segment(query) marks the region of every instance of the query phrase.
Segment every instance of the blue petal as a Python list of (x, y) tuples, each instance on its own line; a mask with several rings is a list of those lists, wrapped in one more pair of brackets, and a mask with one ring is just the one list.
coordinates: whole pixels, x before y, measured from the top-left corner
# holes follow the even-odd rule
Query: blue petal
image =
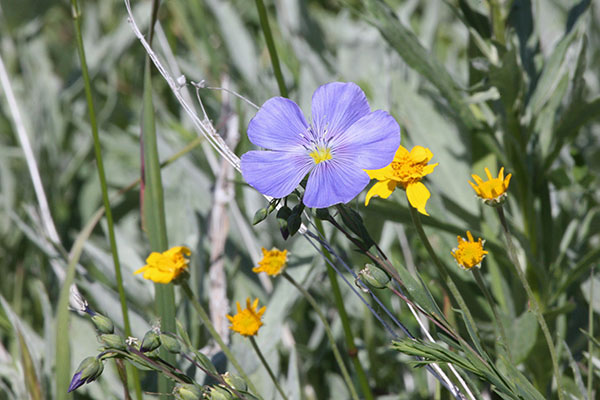
[(330, 144), (332, 148), (333, 157), (338, 158), (351, 159), (358, 169), (377, 169), (385, 167), (392, 161), (397, 150), (400, 144), (400, 127), (394, 118), (388, 113), (382, 110), (378, 110), (368, 114), (357, 121), (351, 126), (347, 130), (344, 134), (333, 139)]
[(325, 139), (329, 139), (343, 133), (354, 123), (362, 117), (370, 112), (370, 108), (364, 93), (357, 84), (351, 83), (334, 82), (320, 86), (314, 93), (312, 99), (312, 118), (314, 127), (317, 135)]
[(272, 150), (290, 150), (294, 147), (301, 146), (309, 143), (306, 137), (309, 128), (300, 108), (292, 101), (288, 99), (280, 97), (275, 97), (266, 101), (249, 123), (247, 132), (249, 140), (254, 144), (261, 147)]
[(332, 159), (318, 164), (311, 173), (308, 180), (303, 200), (304, 204), (308, 207), (323, 208), (340, 203), (346, 203), (351, 200), (363, 190), (370, 181), (369, 177), (366, 172), (354, 166), (348, 161)]
[(263, 194), (278, 198), (284, 197), (293, 191), (314, 165), (312, 158), (305, 152), (261, 151), (250, 151), (241, 156), (241, 164), (242, 174), (246, 182)]

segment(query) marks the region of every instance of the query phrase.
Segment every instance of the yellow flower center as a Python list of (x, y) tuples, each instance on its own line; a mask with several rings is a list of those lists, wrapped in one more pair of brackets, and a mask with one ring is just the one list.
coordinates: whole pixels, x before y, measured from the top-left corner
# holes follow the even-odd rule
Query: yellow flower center
[(418, 182), (425, 176), (424, 171), (424, 167), (427, 166), (427, 161), (417, 162), (411, 157), (410, 152), (396, 159), (390, 164), (393, 172), (394, 180), (398, 181), (405, 189), (411, 184)]
[(226, 315), (231, 324), (230, 329), (244, 336), (253, 336), (257, 334), (259, 329), (263, 324), (261, 318), (266, 310), (264, 306), (259, 310), (257, 312), (258, 303), (258, 299), (255, 299), (251, 305), (249, 297), (246, 301), (246, 309), (242, 310), (238, 301), (237, 304), (237, 312), (234, 316)]
[(332, 158), (331, 153), (329, 148), (317, 146), (309, 155), (312, 157), (315, 162), (315, 164), (318, 164), (324, 161), (329, 160)]
[(483, 241), (480, 237), (476, 243), (473, 237), (469, 231), (467, 231), (468, 241), (459, 236), (458, 238), (458, 247), (451, 252), (453, 256), (461, 267), (465, 269), (469, 269), (475, 266), (479, 266), (487, 253), (489, 252), (483, 250)]
[(259, 263), (258, 267), (255, 267), (251, 270), (256, 273), (265, 272), (271, 276), (275, 276), (281, 273), (286, 265), (287, 261), (287, 250), (281, 251), (275, 248), (268, 250), (262, 248), (263, 258)]

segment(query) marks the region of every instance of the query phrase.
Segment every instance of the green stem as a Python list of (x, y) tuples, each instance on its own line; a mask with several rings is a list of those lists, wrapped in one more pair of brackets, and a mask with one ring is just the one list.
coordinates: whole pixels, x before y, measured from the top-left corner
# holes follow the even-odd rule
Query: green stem
[(336, 360), (341, 371), (343, 377), (351, 393), (353, 399), (358, 400), (358, 396), (354, 387), (350, 376), (347, 370), (337, 346), (330, 326), (325, 316), (321, 310), (317, 302), (312, 295), (291, 277), (287, 272), (283, 272), (282, 276), (298, 289), (311, 305), (321, 320), (333, 351)]
[(502, 10), (501, 5), (498, 0), (490, 0), (489, 3), (491, 15), (492, 22), (492, 26), (495, 38), (500, 44), (505, 45), (505, 31), (504, 20), (502, 16)]
[(281, 70), (279, 60), (268, 20), (266, 9), (262, 0), (255, 0), (256, 5), (259, 16), (261, 26), (265, 39), (273, 68), (281, 96), (288, 97), (288, 93)]
[[(125, 335), (131, 336), (131, 331), (126, 296), (124, 288), (120, 263), (114, 229), (114, 224), (108, 192), (100, 142), (90, 80), (84, 46), (81, 31), (81, 25), (80, 20), (82, 15), (77, 0), (71, 0), (72, 10), (75, 28), (78, 53), (81, 65), (83, 79), (87, 104), (94, 144), (95, 155), (107, 223), (109, 240), (115, 271), (115, 275), (123, 319)], [(133, 381), (137, 399), (142, 400), (142, 395), (141, 386), (137, 370), (128, 364), (127, 370)]]
[(263, 365), (267, 371), (276, 388), (284, 399), (288, 400), (288, 398), (283, 390), (279, 384), (274, 374), (269, 365), (264, 357), (253, 336), (250, 336), (249, 338), (252, 346), (257, 354)]
[(445, 265), (441, 262), (430, 243), (424, 231), (418, 211), (409, 204), (409, 209), (412, 220), (418, 234), (428, 253), (432, 259), (442, 280), (450, 291), (453, 297), (458, 304), (463, 313), (467, 323), (471, 326), (473, 333), (468, 328), (468, 332), (472, 339), (477, 349), (482, 355), (485, 354), (483, 350), (479, 344), (480, 342), (478, 338), (472, 336), (476, 334), (476, 324), (461, 294), (448, 272)]
[(240, 375), (246, 382), (248, 386), (254, 394), (258, 394), (258, 391), (244, 371), (239, 363), (233, 354), (224, 342), (212, 323), (207, 313), (198, 300), (197, 300), (187, 282), (188, 281), (182, 281), (180, 285), (186, 294), (191, 303), (194, 308), (213, 339), (215, 340), (223, 352), (231, 363), (236, 369)]
[[(339, 286), (336, 273), (327, 263), (326, 268), (331, 285), (337, 310), (338, 310), (343, 329), (347, 347), (348, 354), (352, 360), (356, 371), (358, 380), (362, 390), (365, 399), (372, 400), (373, 396), (370, 388), (366, 374), (358, 357), (358, 350), (355, 345), (352, 330), (351, 331), (349, 320)], [(315, 223), (318, 231), (324, 236), (324, 231), (321, 219), (316, 219)], [(333, 262), (330, 253), (321, 245), (321, 250), (325, 256), (329, 261)]]
[(496, 209), (503, 229), (508, 248), (508, 253), (519, 278), (528, 296), (530, 308), (534, 313), (542, 330), (549, 350), (553, 366), (554, 373), (556, 381), (559, 400), (563, 400), (564, 398), (559, 366), (555, 348), (552, 337), (541, 311), (540, 306), (530, 287), (524, 272), (521, 268), (516, 252), (503, 211), (502, 207), (497, 207)]
[[(590, 338), (594, 337), (593, 328), (594, 330), (594, 311), (593, 307), (594, 285), (594, 270), (593, 267), (590, 276), (590, 298), (588, 306), (588, 333)], [(592, 356), (594, 348), (594, 344), (592, 340), (588, 339), (588, 364), (587, 387), (587, 395), (588, 400), (592, 399), (592, 392), (593, 374), (593, 358)]]
[(507, 339), (505, 327), (499, 314), (495, 303), (483, 280), (480, 269), (476, 267), (471, 269), (473, 273), (475, 279), (480, 289), (484, 294), (491, 308), (495, 318), (502, 343), (501, 343), (505, 349), (509, 360), (512, 363), (513, 358), (511, 353), (509, 343)]

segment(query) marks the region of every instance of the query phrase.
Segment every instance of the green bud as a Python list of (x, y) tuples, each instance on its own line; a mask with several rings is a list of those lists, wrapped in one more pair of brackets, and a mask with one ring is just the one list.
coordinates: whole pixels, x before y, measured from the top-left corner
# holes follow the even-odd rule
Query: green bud
[(160, 336), (153, 330), (149, 330), (145, 335), (143, 339), (140, 347), (140, 351), (145, 353), (150, 352), (160, 347), (161, 343)]
[(387, 287), (387, 286), (391, 279), (387, 272), (380, 268), (371, 264), (366, 264), (364, 268), (359, 272), (359, 275), (363, 281), (367, 283), (369, 286), (380, 289)]
[(107, 348), (111, 348), (121, 350), (126, 350), (126, 346), (125, 342), (121, 336), (114, 334), (104, 334), (99, 336), (100, 339)]
[(98, 331), (102, 334), (112, 334), (114, 331), (114, 324), (109, 318), (97, 313), (95, 313), (91, 318), (91, 320), (95, 326)]
[(202, 390), (197, 386), (193, 384), (177, 384), (174, 388), (172, 392), (176, 400), (200, 400), (202, 397)]
[(228, 390), (220, 386), (212, 386), (206, 397), (211, 400), (234, 400), (235, 398), (232, 393)]
[(166, 349), (168, 351), (175, 354), (179, 354), (181, 351), (181, 346), (178, 340), (173, 336), (169, 334), (160, 333), (160, 340), (162, 344)]
[(245, 391), (248, 389), (245, 380), (240, 377), (240, 376), (232, 374), (229, 373), (231, 372), (226, 372), (226, 373), (222, 375), (222, 377), (227, 384), (236, 390), (241, 391)]
[(265, 208), (260, 208), (262, 209), (257, 210), (255, 214), (254, 215), (252, 224), (255, 225), (256, 225), (266, 219), (268, 215), (268, 210)]

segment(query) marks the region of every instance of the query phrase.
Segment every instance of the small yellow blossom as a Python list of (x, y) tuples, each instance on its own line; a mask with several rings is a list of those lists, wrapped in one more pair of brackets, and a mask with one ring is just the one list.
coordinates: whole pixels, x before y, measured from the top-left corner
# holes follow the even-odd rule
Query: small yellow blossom
[(226, 315), (231, 324), (230, 329), (244, 336), (253, 336), (257, 334), (259, 329), (263, 324), (261, 318), (267, 308), (264, 306), (259, 310), (257, 312), (258, 302), (258, 297), (251, 305), (250, 298), (247, 298), (246, 303), (246, 309), (242, 310), (239, 302), (237, 302), (237, 312), (234, 316)]
[(430, 196), (430, 192), (421, 181), (423, 177), (431, 173), (438, 164), (427, 165), (433, 156), (429, 149), (421, 146), (415, 146), (410, 152), (401, 145), (397, 151), (392, 162), (387, 166), (378, 170), (365, 170), (371, 179), (376, 179), (379, 181), (368, 191), (364, 205), (368, 205), (371, 197), (378, 196), (385, 199), (389, 197), (398, 184), (406, 191), (407, 197), (412, 207), (416, 208), (421, 214), (428, 215), (425, 209), (426, 204)]
[(154, 252), (151, 253), (146, 260), (147, 265), (134, 272), (135, 274), (144, 273), (143, 278), (159, 283), (169, 283), (179, 276), (182, 271), (187, 267), (189, 260), (184, 256), (190, 256), (191, 252), (189, 248), (182, 246), (176, 246), (162, 253)]
[(475, 266), (479, 268), (483, 259), (488, 252), (482, 249), (485, 242), (480, 237), (476, 243), (470, 231), (467, 232), (468, 241), (459, 236), (457, 237), (458, 243), (458, 247), (452, 250), (452, 254), (459, 266), (466, 270), (470, 269)]
[(507, 191), (512, 174), (509, 174), (504, 178), (504, 166), (500, 170), (497, 178), (493, 178), (488, 168), (485, 168), (485, 170), (488, 180), (484, 181), (477, 175), (473, 174), (472, 177), (476, 183), (469, 181), (469, 183), (473, 188), (481, 199), (488, 205), (495, 206), (501, 204), (505, 199), (507, 195), (506, 191)]
[(269, 250), (262, 248), (263, 258), (258, 264), (258, 266), (253, 268), (252, 271), (256, 273), (265, 272), (270, 276), (276, 276), (280, 274), (286, 266), (287, 260), (287, 250), (281, 251), (276, 248)]

